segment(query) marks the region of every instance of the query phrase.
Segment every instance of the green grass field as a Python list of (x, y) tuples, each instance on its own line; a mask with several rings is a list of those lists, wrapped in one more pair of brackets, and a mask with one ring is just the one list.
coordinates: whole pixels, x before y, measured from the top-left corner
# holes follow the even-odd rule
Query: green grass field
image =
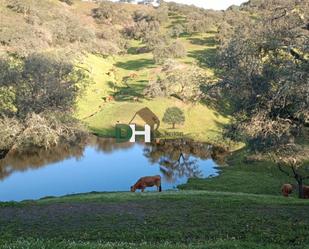
[(201, 191), (173, 191), (158, 193), (97, 193), (45, 199), (33, 202), (11, 203), (1, 203), (0, 222), (0, 248), (163, 248), (308, 248), (309, 206), (306, 200), (301, 200), (294, 198), (284, 198), (280, 196)]

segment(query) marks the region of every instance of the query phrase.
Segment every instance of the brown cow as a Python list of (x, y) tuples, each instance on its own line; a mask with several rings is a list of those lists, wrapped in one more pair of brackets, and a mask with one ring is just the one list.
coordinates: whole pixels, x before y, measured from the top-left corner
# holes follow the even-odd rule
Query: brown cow
[(115, 100), (113, 96), (108, 96), (100, 98), (105, 102), (115, 101), (113, 100)]
[(160, 192), (162, 191), (161, 182), (161, 176), (159, 175), (155, 175), (157, 176), (148, 176), (140, 178), (132, 187), (131, 185), (131, 192), (135, 192), (137, 189), (141, 189), (142, 192), (144, 192), (144, 190), (146, 187), (150, 187), (157, 186), (158, 191)]
[(138, 74), (134, 73), (132, 73), (128, 76), (132, 79), (136, 79), (138, 76)]
[(106, 101), (114, 101), (114, 97), (112, 96), (107, 96)]
[(283, 196), (288, 197), (290, 193), (291, 195), (293, 188), (294, 187), (290, 184), (283, 184), (281, 188), (282, 194)]

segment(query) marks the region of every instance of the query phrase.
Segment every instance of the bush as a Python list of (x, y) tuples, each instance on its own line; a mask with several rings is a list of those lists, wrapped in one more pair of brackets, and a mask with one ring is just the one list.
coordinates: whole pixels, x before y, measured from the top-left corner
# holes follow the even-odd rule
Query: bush
[[(17, 115), (20, 117), (25, 117), (30, 112), (40, 113), (46, 110), (55, 110), (70, 111), (74, 106), (76, 98), (87, 81), (88, 78), (82, 70), (76, 70), (73, 65), (66, 58), (52, 54), (34, 54), (17, 63), (6, 60), (1, 60), (0, 65), (2, 65), (4, 69), (1, 73), (0, 82), (0, 87), (11, 89), (15, 93), (12, 101), (17, 113), (11, 113)], [(4, 111), (9, 112), (11, 108), (7, 107)]]
[(126, 35), (131, 38), (145, 40), (149, 34), (159, 34), (160, 26), (159, 22), (155, 21), (147, 21), (146, 19), (142, 19), (134, 24), (133, 26), (129, 27), (128, 26), (125, 30)]
[[(32, 25), (26, 24), (16, 20), (12, 20), (5, 20), (1, 23), (0, 34), (0, 44), (10, 47), (9, 52), (20, 57), (24, 57), (33, 52), (39, 50), (48, 49), (48, 44), (45, 38), (43, 33), (38, 30), (33, 28)], [(39, 39), (39, 35), (41, 38)]]
[(27, 0), (9, 0), (7, 6), (10, 9), (18, 13), (27, 14), (29, 14), (32, 9), (32, 6), (31, 1)]
[[(115, 49), (119, 51), (120, 50), (126, 49), (128, 46), (128, 42), (121, 34), (121, 33), (116, 30), (112, 29), (107, 25), (102, 25), (101, 30), (96, 33), (96, 37), (98, 40), (97, 42), (102, 44), (102, 45), (106, 47), (109, 43), (110, 41), (112, 47), (117, 46)], [(112, 53), (113, 54), (116, 52)]]
[(170, 54), (171, 54), (173, 58), (182, 58), (186, 56), (186, 50), (183, 44), (179, 41), (175, 41), (175, 42), (171, 44), (169, 48), (170, 52)]
[(132, 17), (135, 23), (136, 22), (141, 22), (139, 21), (145, 20), (147, 22), (155, 21), (155, 20), (154, 16), (150, 15), (150, 14), (142, 10), (137, 10), (133, 13)]
[(168, 7), (163, 1), (158, 8), (156, 10), (154, 14), (155, 19), (161, 23), (164, 23), (168, 21), (169, 20), (169, 16), (168, 13), (169, 15)]
[(110, 24), (108, 23), (117, 24), (121, 24), (126, 23), (131, 20), (131, 17), (129, 13), (125, 8), (120, 8), (122, 7), (118, 4), (108, 1), (105, 1), (101, 2), (99, 7), (97, 8), (92, 9), (92, 16), (97, 22), (101, 23), (105, 23)]
[(170, 48), (163, 44), (161, 44), (154, 49), (152, 53), (153, 53), (153, 58), (155, 62), (156, 63), (161, 64), (167, 59), (172, 57), (169, 49)]
[(4, 116), (0, 116), (0, 151), (7, 151), (11, 149), (16, 142), (16, 140), (17, 136), (21, 133), (24, 128), (24, 126), (22, 123), (21, 124), (17, 118), (11, 118)]
[(4, 116), (0, 118), (0, 151), (16, 150), (19, 151), (31, 151), (35, 148), (43, 148), (48, 149), (62, 142), (70, 143), (77, 140), (86, 134), (86, 131), (79, 125), (77, 121), (71, 118), (64, 113), (50, 112), (40, 113), (42, 114), (29, 113), (25, 119), (9, 118)]
[(149, 97), (166, 96), (166, 97), (171, 96), (175, 97), (183, 101), (198, 102), (203, 96), (201, 89), (204, 84), (206, 84), (206, 76), (203, 71), (196, 67), (192, 66), (191, 67), (168, 60), (169, 64), (163, 66), (163, 72), (156, 80), (149, 82), (149, 84), (144, 91), (144, 94)]
[(153, 57), (155, 62), (161, 64), (168, 59), (173, 58), (181, 58), (185, 56), (186, 56), (186, 52), (185, 48), (181, 42), (179, 41), (175, 41), (175, 42), (169, 45), (165, 45), (164, 43), (158, 45), (153, 51)]
[[(53, 1), (14, 0), (5, 0), (7, 8), (2, 10), (0, 29), (0, 44), (5, 47), (5, 52), (16, 57), (23, 58), (35, 52), (42, 51), (51, 50), (56, 47), (61, 47), (67, 50), (79, 51), (83, 51), (107, 54), (108, 53), (116, 53), (121, 50), (125, 44), (121, 38), (115, 41), (113, 36), (106, 38), (107, 42), (103, 45), (101, 39), (96, 37), (96, 33), (104, 30), (111, 30), (120, 36), (120, 32), (116, 29), (107, 28), (100, 25), (94, 27), (85, 23), (84, 18), (79, 18), (65, 8)], [(122, 23), (128, 20), (132, 21), (131, 17), (123, 7), (118, 10), (119, 5), (117, 5), (117, 11), (112, 12), (113, 20), (118, 20)], [(98, 17), (95, 19), (99, 21), (100, 13), (105, 10), (99, 6)], [(102, 3), (102, 5), (109, 5), (115, 10), (114, 3)]]
[(148, 32), (143, 39), (143, 41), (145, 44), (148, 51), (152, 51), (153, 50), (157, 47), (164, 46), (169, 43), (170, 39), (167, 35), (157, 34), (159, 33), (153, 32)]
[(60, 1), (65, 3), (69, 5), (73, 5), (74, 1), (73, 3), (73, 0), (60, 0)]
[(185, 30), (183, 26), (184, 25), (178, 24), (177, 24), (173, 26), (169, 29), (169, 33), (171, 37), (178, 38)]
[(63, 19), (59, 19), (53, 20), (45, 24), (44, 23), (45, 29), (46, 28), (51, 31), (52, 35), (52, 45), (56, 46), (57, 45), (62, 45), (62, 46), (69, 43), (73, 43), (77, 42), (82, 43), (87, 43), (95, 39), (95, 32), (91, 29), (87, 27), (82, 25), (78, 20), (72, 17), (66, 16), (68, 17), (63, 17)]

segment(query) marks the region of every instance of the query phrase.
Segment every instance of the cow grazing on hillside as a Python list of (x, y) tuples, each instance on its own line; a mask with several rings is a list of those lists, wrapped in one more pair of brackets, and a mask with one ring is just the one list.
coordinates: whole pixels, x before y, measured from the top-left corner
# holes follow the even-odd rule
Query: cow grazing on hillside
[(283, 184), (281, 188), (282, 194), (283, 196), (287, 197), (291, 194), (293, 190), (293, 186), (290, 184)]
[(135, 73), (131, 73), (129, 76), (129, 78), (134, 79), (136, 79), (138, 76), (139, 75)]
[(137, 97), (133, 97), (133, 101), (135, 102), (139, 102), (139, 98)]
[(113, 96), (107, 96), (106, 100), (109, 101), (114, 101), (115, 100)]
[(157, 176), (148, 176), (140, 178), (132, 187), (131, 185), (131, 192), (135, 192), (137, 189), (141, 189), (141, 190), (143, 193), (146, 187), (151, 187), (156, 186), (159, 192), (163, 191), (162, 190), (161, 183), (161, 176), (159, 175), (155, 175)]

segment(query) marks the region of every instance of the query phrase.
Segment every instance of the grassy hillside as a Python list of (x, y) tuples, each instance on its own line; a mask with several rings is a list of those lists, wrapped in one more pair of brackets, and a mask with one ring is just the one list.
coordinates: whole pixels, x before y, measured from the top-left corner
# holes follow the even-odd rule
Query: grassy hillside
[[(102, 136), (113, 136), (114, 126), (117, 122), (128, 123), (132, 118), (136, 111), (144, 107), (149, 107), (161, 120), (167, 107), (176, 106), (182, 109), (185, 113), (186, 121), (183, 126), (178, 126), (176, 132), (183, 132), (185, 136), (204, 141), (213, 142), (219, 139), (223, 126), (229, 122), (229, 117), (218, 113), (219, 112), (204, 104), (187, 104), (175, 98), (159, 98), (151, 99), (144, 97), (143, 90), (147, 85), (150, 78), (155, 76), (160, 67), (154, 63), (151, 53), (131, 54), (129, 53), (122, 56), (117, 56), (105, 58), (94, 55), (89, 55), (84, 59), (83, 63), (89, 71), (94, 83), (89, 86), (86, 93), (79, 100), (77, 106), (77, 112), (76, 116), (85, 122), (93, 132)], [(199, 56), (211, 54), (215, 47), (213, 40), (213, 34), (208, 34), (204, 35), (197, 35), (180, 38), (187, 50), (187, 56), (178, 60), (182, 63), (189, 64), (198, 63)], [(129, 81), (128, 86), (124, 85), (121, 81), (123, 77), (128, 76), (133, 73), (138, 75), (136, 78)], [(211, 68), (201, 67), (210, 77), (214, 77), (214, 72)], [(132, 41), (132, 44), (128, 51), (134, 50), (142, 45), (138, 42)], [(115, 97), (115, 101), (105, 103), (102, 98), (106, 97), (111, 95)], [(162, 123), (160, 132), (169, 131), (170, 126), (166, 124)], [(138, 97), (140, 101), (134, 102), (133, 97)], [(120, 92), (120, 95), (115, 95)]]
[[(183, 25), (183, 29), (187, 25), (190, 12), (180, 10), (174, 10), (167, 6), (157, 9), (150, 6), (104, 3), (102, 7), (99, 3), (75, 0), (70, 2), (54, 0), (50, 0), (35, 2), (31, 0), (0, 0), (0, 13), (1, 17), (0, 32), (0, 52), (13, 59), (25, 58), (34, 53), (49, 53), (50, 55), (65, 54), (69, 60), (74, 59), (77, 68), (84, 68), (91, 78), (92, 82), (78, 99), (74, 116), (84, 122), (91, 131), (103, 136), (113, 137), (114, 126), (117, 121), (128, 123), (138, 109), (147, 106), (162, 119), (164, 112), (168, 107), (177, 106), (184, 111), (186, 119), (184, 126), (177, 126), (177, 132), (183, 132), (185, 136), (203, 141), (214, 142), (221, 139), (222, 127), (229, 122), (229, 117), (221, 114), (216, 110), (200, 102), (183, 102), (176, 98), (146, 98), (143, 92), (151, 80), (155, 79), (160, 73), (162, 65), (155, 63), (151, 49), (146, 52), (140, 50), (146, 46), (145, 37), (132, 37), (124, 34), (126, 30), (144, 23), (137, 24), (135, 18), (144, 18), (151, 21), (159, 27), (152, 39), (158, 36), (167, 36), (170, 44), (178, 40), (184, 47), (187, 53), (183, 58), (175, 59), (184, 66), (197, 65), (212, 80), (216, 78), (214, 69), (206, 62), (212, 61), (216, 47), (213, 31), (206, 33), (193, 32), (189, 34), (183, 30), (179, 37), (170, 37), (170, 30), (177, 25)], [(136, 73), (136, 77), (124, 83), (122, 78), (127, 77)], [(168, 131), (169, 126), (162, 123), (160, 132)], [(102, 100), (109, 96), (114, 96), (114, 101), (106, 102)], [(187, 9), (200, 14), (201, 9)], [(138, 97), (139, 102), (134, 101), (134, 97)], [(142, 30), (141, 34), (149, 31)]]

